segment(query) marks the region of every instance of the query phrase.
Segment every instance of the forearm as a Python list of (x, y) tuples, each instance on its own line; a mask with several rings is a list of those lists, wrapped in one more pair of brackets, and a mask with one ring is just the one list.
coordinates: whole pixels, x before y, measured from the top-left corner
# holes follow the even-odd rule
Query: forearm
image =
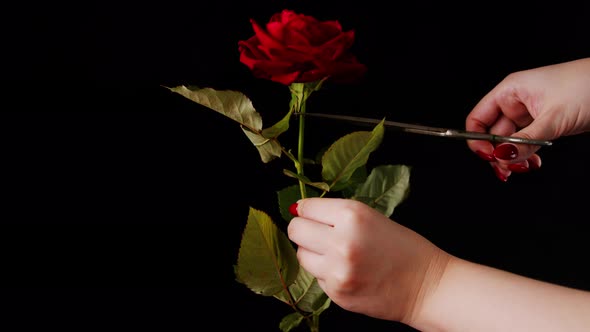
[(439, 282), (429, 294), (425, 294), (422, 303), (418, 306), (410, 325), (422, 331), (475, 331), (479, 332), (494, 331), (566, 331), (570, 332), (590, 330), (590, 292), (573, 289), (536, 280), (452, 257), (446, 267)]

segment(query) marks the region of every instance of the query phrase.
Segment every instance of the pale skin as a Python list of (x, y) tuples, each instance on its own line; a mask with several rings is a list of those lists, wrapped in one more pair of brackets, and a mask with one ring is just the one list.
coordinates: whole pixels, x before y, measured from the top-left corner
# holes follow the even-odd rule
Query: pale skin
[[(509, 75), (485, 96), (481, 100), (467, 116), (465, 125), (466, 130), (491, 133), (500, 135), (547, 140), (551, 141), (563, 136), (569, 136), (590, 131), (590, 57), (573, 61), (513, 73)], [(542, 159), (536, 152), (542, 147), (537, 145), (514, 144), (518, 155), (513, 159), (496, 159), (489, 161), (501, 179), (505, 181), (512, 173), (508, 165), (519, 165), (524, 168), (511, 168), (525, 170), (529, 168), (540, 168)], [(492, 157), (496, 148), (489, 141), (468, 141), (468, 146), (471, 150)]]
[[(317, 278), (320, 286), (333, 301), (342, 308), (376, 318), (402, 322), (421, 331), (539, 331), (590, 331), (590, 292), (566, 287), (530, 278), (465, 260), (447, 253), (422, 236), (358, 201), (336, 198), (308, 198), (298, 202), (297, 211), (288, 228), (288, 236), (298, 247), (297, 253), (301, 266)], [(560, 137), (590, 131), (590, 58), (510, 74), (484, 97), (467, 117), (467, 129), (539, 139), (553, 140)], [(518, 158), (490, 162), (510, 176), (509, 163), (517, 163), (527, 166), (531, 163), (541, 163), (537, 147), (517, 145)], [(470, 150), (493, 154), (494, 146), (486, 142), (468, 142)]]

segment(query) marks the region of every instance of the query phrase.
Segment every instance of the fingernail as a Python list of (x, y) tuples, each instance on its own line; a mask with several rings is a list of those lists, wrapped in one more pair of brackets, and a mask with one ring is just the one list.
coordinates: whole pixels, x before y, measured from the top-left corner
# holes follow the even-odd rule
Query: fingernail
[(525, 173), (529, 171), (529, 169), (527, 166), (520, 164), (512, 164), (508, 165), (508, 167), (509, 170), (517, 173)]
[(508, 177), (504, 175), (499, 168), (495, 165), (493, 165), (493, 167), (496, 177), (502, 181), (503, 182), (507, 182)]
[(507, 160), (511, 160), (515, 159), (518, 155), (518, 150), (516, 146), (512, 144), (499, 144), (495, 149), (493, 153), (494, 157), (498, 159)]
[(489, 162), (496, 161), (496, 159), (493, 154), (489, 154), (482, 151), (481, 150), (477, 150), (476, 153), (480, 158), (484, 160)]
[(297, 215), (298, 217), (297, 206), (298, 208), (298, 204), (297, 202), (290, 205), (289, 210), (289, 211), (292, 215), (296, 217)]

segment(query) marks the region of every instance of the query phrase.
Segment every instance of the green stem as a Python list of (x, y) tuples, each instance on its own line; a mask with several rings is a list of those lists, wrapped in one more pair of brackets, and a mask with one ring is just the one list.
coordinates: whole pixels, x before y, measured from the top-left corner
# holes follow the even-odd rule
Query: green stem
[(310, 330), (310, 332), (319, 332), (319, 315), (312, 315), (310, 318), (308, 315), (307, 320), (308, 326)]
[[(298, 164), (296, 164), (297, 174), (303, 177), (304, 173), (303, 161), (304, 159), (304, 149), (303, 151), (304, 144), (305, 122), (305, 115), (304, 117), (306, 107), (305, 106), (305, 98), (299, 102), (299, 113), (301, 114), (299, 117), (299, 122), (298, 145)], [(306, 192), (305, 183), (299, 179), (300, 194), (301, 192), (301, 198), (306, 198)]]

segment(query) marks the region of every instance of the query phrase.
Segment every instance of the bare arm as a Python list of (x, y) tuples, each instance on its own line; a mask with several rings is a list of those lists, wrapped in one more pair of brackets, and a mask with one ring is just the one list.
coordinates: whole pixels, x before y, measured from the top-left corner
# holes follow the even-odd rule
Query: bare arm
[(582, 291), (536, 280), (453, 257), (448, 262), (438, 283), (416, 308), (414, 316), (409, 324), (422, 331), (476, 331), (480, 332), (497, 331), (526, 331), (545, 332), (566, 331), (570, 332), (583, 331), (590, 331), (590, 292)]
[(367, 205), (354, 200), (323, 198), (309, 198), (299, 202), (296, 215), (289, 224), (289, 238), (299, 245), (297, 255), (302, 267), (316, 277), (320, 286), (334, 302), (344, 309), (381, 319), (399, 321), (425, 332), (453, 331), (462, 332), (469, 331), (486, 332), (507, 331), (564, 332), (590, 331), (590, 293), (544, 282), (470, 262), (450, 255), (417, 233), (391, 220)]

